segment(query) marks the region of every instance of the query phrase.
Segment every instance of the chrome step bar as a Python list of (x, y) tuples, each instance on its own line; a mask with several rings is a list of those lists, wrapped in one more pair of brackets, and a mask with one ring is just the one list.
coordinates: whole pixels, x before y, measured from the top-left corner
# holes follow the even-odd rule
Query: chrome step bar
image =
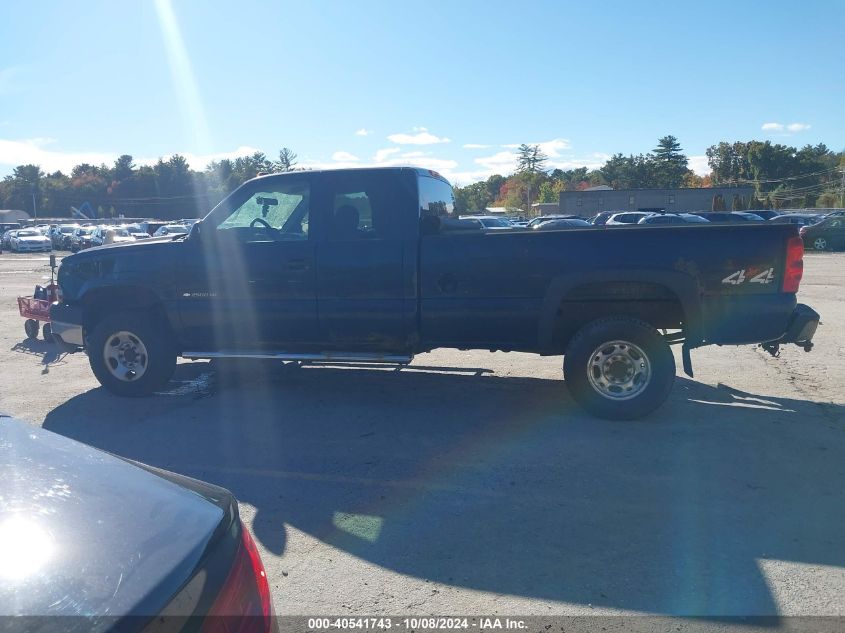
[(289, 353), (285, 352), (273, 353), (266, 353), (250, 351), (217, 351), (213, 352), (191, 351), (181, 353), (182, 358), (193, 359), (268, 359), (284, 361), (341, 363), (352, 362), (402, 364), (409, 364), (413, 359), (413, 355), (403, 355), (359, 352), (335, 352), (305, 353)]

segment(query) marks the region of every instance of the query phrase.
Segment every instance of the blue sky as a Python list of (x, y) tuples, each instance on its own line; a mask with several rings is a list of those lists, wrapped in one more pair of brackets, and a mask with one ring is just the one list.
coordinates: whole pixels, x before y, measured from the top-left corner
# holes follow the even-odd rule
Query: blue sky
[(676, 134), (698, 172), (706, 171), (703, 155), (706, 147), (720, 140), (769, 139), (798, 146), (823, 142), (837, 151), (845, 148), (845, 49), (842, 45), (845, 2), (645, 2), (480, 2), (461, 0), (424, 2), (282, 2), (174, 0), (70, 3), (49, 1), (6, 3), (0, 28), (0, 176), (23, 162), (39, 162), (45, 170), (67, 169), (77, 162), (111, 163), (118, 154), (131, 153), (139, 163), (181, 152), (199, 169), (210, 159), (261, 150), (273, 157), (283, 145), (295, 149), (303, 166), (412, 163), (433, 168), (462, 184), (513, 169), (513, 144), (542, 143), (553, 167), (598, 166), (611, 154), (648, 152), (662, 134)]

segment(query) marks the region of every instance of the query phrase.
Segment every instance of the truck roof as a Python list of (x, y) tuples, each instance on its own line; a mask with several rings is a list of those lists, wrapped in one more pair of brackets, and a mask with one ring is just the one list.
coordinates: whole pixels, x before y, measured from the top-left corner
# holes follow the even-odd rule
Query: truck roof
[(447, 179), (436, 171), (424, 168), (407, 165), (408, 166), (367, 166), (348, 168), (310, 169), (306, 170), (296, 170), (288, 172), (277, 172), (260, 175), (251, 180), (289, 175), (306, 172), (311, 173), (338, 173), (349, 172), (372, 171), (399, 171), (410, 170), (421, 176), (427, 176), (436, 178), (448, 183)]

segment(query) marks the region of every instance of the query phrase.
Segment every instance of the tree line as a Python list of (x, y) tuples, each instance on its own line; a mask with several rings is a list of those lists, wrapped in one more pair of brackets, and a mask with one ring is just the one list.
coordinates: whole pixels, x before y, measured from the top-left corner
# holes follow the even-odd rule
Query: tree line
[(221, 199), (244, 182), (261, 174), (296, 170), (296, 154), (288, 148), (283, 148), (275, 161), (260, 151), (244, 157), (211, 162), (203, 171), (192, 170), (184, 156), (176, 155), (151, 165), (136, 165), (132, 156), (127, 154), (119, 156), (112, 166), (83, 164), (75, 165), (69, 175), (58, 171), (46, 175), (38, 165), (20, 165), (0, 183), (0, 208), (25, 210), (33, 216), (33, 205), (41, 217), (62, 217), (71, 215), (71, 207), (79, 208), (86, 201), (99, 217), (158, 217), (164, 219), (189, 218), (203, 216)]
[(494, 175), (483, 181), (456, 188), (456, 208), (461, 213), (481, 212), (487, 207), (508, 207), (526, 210), (535, 202), (557, 202), (561, 191), (575, 191), (603, 185), (618, 189), (732, 186), (754, 186), (751, 197), (733, 196), (726, 201), (723, 196), (714, 196), (713, 210), (730, 209), (797, 208), (842, 206), (842, 171), (845, 167), (845, 152), (834, 152), (822, 144), (805, 146), (800, 149), (767, 141), (721, 142), (708, 148), (706, 152), (710, 173), (702, 177), (693, 172), (677, 138), (668, 135), (659, 139), (656, 146), (650, 153), (632, 155), (614, 154), (600, 168), (546, 169), (548, 159), (536, 144), (519, 146), (516, 172), (508, 176)]
[[(494, 175), (477, 183), (455, 188), (456, 208), (460, 213), (479, 212), (492, 205), (528, 210), (534, 202), (558, 202), (560, 191), (575, 191), (604, 184), (615, 189), (698, 187), (754, 185), (752, 198), (714, 199), (714, 207), (732, 209), (827, 207), (841, 206), (841, 169), (845, 169), (845, 152), (834, 152), (822, 144), (797, 148), (768, 141), (720, 142), (705, 151), (711, 172), (702, 178), (689, 169), (689, 160), (676, 137), (668, 135), (659, 139), (654, 149), (644, 154), (614, 154), (600, 168), (547, 169), (549, 160), (538, 145), (523, 144), (518, 148), (516, 172), (508, 175)], [(135, 165), (132, 155), (122, 155), (111, 165), (77, 164), (68, 175), (62, 172), (44, 173), (38, 165), (20, 165), (0, 182), (0, 208), (21, 209), (32, 214), (35, 206), (39, 216), (68, 217), (71, 209), (88, 202), (98, 216), (157, 217), (168, 219), (202, 216), (231, 191), (258, 174), (298, 170), (295, 152), (284, 147), (273, 160), (260, 151), (245, 157), (215, 161), (202, 170), (192, 170), (184, 156), (176, 155), (151, 165)]]

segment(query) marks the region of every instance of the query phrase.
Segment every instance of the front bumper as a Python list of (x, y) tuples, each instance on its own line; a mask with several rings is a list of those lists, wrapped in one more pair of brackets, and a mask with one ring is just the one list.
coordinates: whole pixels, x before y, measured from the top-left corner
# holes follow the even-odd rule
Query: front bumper
[(52, 245), (48, 244), (30, 244), (18, 243), (15, 249), (19, 252), (43, 252), (52, 250)]
[(81, 350), (84, 346), (81, 308), (76, 307), (63, 303), (52, 303), (50, 310), (51, 329), (55, 343), (65, 352), (72, 353)]
[(803, 304), (798, 304), (793, 311), (788, 324), (786, 332), (780, 339), (770, 342), (773, 344), (790, 343), (794, 343), (808, 351), (812, 349), (813, 345), (812, 341), (820, 321), (820, 315), (807, 305)]

